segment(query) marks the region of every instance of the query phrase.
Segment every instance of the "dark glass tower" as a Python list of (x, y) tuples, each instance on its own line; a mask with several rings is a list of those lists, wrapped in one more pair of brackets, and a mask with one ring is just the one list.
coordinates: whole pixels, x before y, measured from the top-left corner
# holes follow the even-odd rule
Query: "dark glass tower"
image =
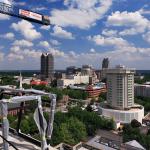
[(109, 59), (108, 58), (104, 58), (102, 62), (102, 69), (110, 67), (109, 66)]
[(50, 79), (51, 82), (53, 80), (54, 70), (54, 58), (52, 54), (45, 53), (44, 55), (44, 52), (41, 56), (41, 79), (44, 80)]

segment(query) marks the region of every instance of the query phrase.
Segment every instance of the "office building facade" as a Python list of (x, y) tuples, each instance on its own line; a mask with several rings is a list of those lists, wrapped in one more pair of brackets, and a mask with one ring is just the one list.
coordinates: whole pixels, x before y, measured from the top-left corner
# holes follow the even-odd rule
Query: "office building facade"
[(48, 80), (52, 81), (53, 80), (54, 72), (54, 58), (52, 54), (47, 53), (43, 53), (41, 56), (41, 79), (44, 80)]
[(125, 68), (125, 67), (120, 65), (113, 69), (108, 69), (107, 72), (107, 101), (109, 105), (113, 108), (122, 109), (131, 108), (134, 104), (134, 75), (135, 71), (132, 69)]

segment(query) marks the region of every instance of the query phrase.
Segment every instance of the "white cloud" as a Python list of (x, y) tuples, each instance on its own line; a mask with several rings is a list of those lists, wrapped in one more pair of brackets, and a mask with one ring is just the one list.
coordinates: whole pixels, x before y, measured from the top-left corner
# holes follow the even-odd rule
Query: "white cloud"
[(46, 41), (40, 41), (39, 45), (45, 48), (49, 48), (50, 46), (48, 42)]
[(21, 48), (18, 46), (14, 46), (10, 48), (10, 52), (15, 53), (17, 53), (21, 51)]
[(68, 8), (67, 10), (63, 10), (55, 9), (51, 12), (51, 18), (50, 16), (51, 22), (51, 23), (56, 25), (64, 27), (68, 26), (72, 26), (77, 27), (82, 29), (86, 29), (91, 27), (91, 26), (95, 25), (97, 20), (101, 19), (111, 6), (112, 4), (112, 0), (86, 0), (86, 2), (83, 0), (75, 0), (73, 1), (69, 0), (65, 0), (64, 3)]
[(23, 21), (19, 21), (18, 23), (12, 23), (11, 27), (16, 31), (20, 32), (26, 39), (31, 40), (39, 39), (41, 37), (41, 33), (36, 31), (36, 30), (33, 25), (29, 22), (24, 20), (21, 20)]
[(61, 44), (59, 41), (51, 39), (50, 42), (52, 45), (57, 46)]
[(49, 30), (50, 29), (50, 25), (46, 26), (47, 25), (44, 25), (40, 27), (40, 29), (45, 30)]
[(91, 48), (90, 51), (91, 53), (95, 53), (96, 52), (95, 49)]
[(47, 8), (43, 6), (38, 6), (40, 7), (35, 7), (31, 8), (31, 10), (36, 11), (40, 11), (47, 10)]
[(119, 31), (115, 30), (112, 30), (104, 29), (102, 32), (102, 34), (109, 37), (110, 36), (117, 36), (117, 32)]
[(89, 35), (88, 40), (95, 42), (96, 45), (107, 46), (117, 46), (117, 47), (129, 45), (127, 41), (122, 38), (118, 37), (105, 37), (100, 35), (96, 35), (92, 37), (90, 36)]
[(146, 15), (144, 14), (149, 15), (150, 14), (150, 10), (146, 10), (142, 8), (142, 9), (139, 10), (139, 11), (141, 15)]
[(9, 20), (10, 18), (10, 16), (3, 14), (0, 13), (0, 20)]
[(0, 0), (0, 2), (2, 2), (7, 4), (11, 4), (12, 2), (12, 0)]
[(21, 55), (13, 53), (9, 53), (8, 56), (7, 56), (9, 61), (18, 60), (23, 60), (25, 58)]
[(10, 52), (7, 56), (7, 57), (9, 61), (24, 60), (28, 58), (30, 58), (39, 59), (41, 55), (42, 52), (38, 50), (30, 49), (26, 49), (25, 47), (25, 49), (18, 46), (13, 46), (12, 48), (11, 46)]
[(0, 35), (1, 38), (12, 40), (14, 39), (14, 33), (10, 32), (2, 35)]
[(60, 38), (69, 39), (74, 39), (74, 38), (71, 32), (69, 32), (65, 30), (58, 26), (54, 26), (52, 35)]
[(150, 31), (145, 34), (143, 34), (143, 39), (149, 43), (150, 43)]
[(13, 0), (13, 4), (19, 6), (25, 6), (26, 4), (26, 2), (17, 2), (19, 1), (15, 2)]
[(150, 28), (150, 24), (149, 20), (143, 17), (140, 13), (141, 12), (135, 11), (137, 12), (128, 12), (126, 11), (122, 12), (116, 11), (118, 12), (113, 13), (108, 17), (107, 21), (107, 25), (110, 26), (121, 26), (126, 27), (128, 28), (124, 30), (119, 33), (121, 35), (134, 35), (136, 34), (146, 32), (144, 31), (148, 28)]
[(13, 42), (15, 43), (11, 44), (14, 46), (27, 47), (32, 47), (33, 45), (34, 44), (30, 41), (24, 40), (25, 39), (21, 40), (17, 40)]
[(47, 51), (50, 53), (51, 53), (56, 57), (63, 57), (64, 56), (64, 52), (57, 49), (51, 48)]

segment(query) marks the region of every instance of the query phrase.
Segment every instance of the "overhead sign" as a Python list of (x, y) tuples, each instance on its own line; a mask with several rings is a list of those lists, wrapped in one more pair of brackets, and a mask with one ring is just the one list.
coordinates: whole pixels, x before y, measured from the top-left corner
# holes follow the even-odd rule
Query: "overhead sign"
[(24, 17), (25, 17), (36, 20), (41, 21), (42, 21), (42, 15), (29, 11), (21, 9), (19, 9), (19, 15), (23, 16)]
[(44, 14), (43, 19), (43, 23), (47, 25), (50, 25), (50, 21), (49, 16), (45, 16)]
[(32, 21), (35, 22), (46, 25), (50, 25), (50, 20), (48, 16), (45, 16), (31, 11), (20, 9), (19, 8), (12, 5), (7, 4), (0, 2), (0, 13), (6, 14), (17, 17), (22, 18), (26, 20)]

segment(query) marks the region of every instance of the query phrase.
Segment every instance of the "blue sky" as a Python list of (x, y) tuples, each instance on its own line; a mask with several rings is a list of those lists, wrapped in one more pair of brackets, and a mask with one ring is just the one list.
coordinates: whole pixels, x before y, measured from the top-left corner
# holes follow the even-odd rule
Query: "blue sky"
[(22, 8), (27, 9), (50, 16), (51, 26), (43, 26), (39, 24), (29, 22), (21, 19), (0, 14), (0, 68), (3, 70), (19, 70), (40, 69), (40, 56), (42, 52), (48, 52), (53, 54), (55, 58), (55, 69), (64, 69), (68, 66), (72, 65), (81, 66), (85, 64), (92, 65), (95, 69), (101, 68), (101, 62), (104, 57), (110, 57), (110, 64), (112, 67), (118, 64), (122, 64), (137, 69), (150, 69), (150, 0), (16, 0), (12, 1), (6, 0), (0, 0), (0, 2), (4, 2)]

